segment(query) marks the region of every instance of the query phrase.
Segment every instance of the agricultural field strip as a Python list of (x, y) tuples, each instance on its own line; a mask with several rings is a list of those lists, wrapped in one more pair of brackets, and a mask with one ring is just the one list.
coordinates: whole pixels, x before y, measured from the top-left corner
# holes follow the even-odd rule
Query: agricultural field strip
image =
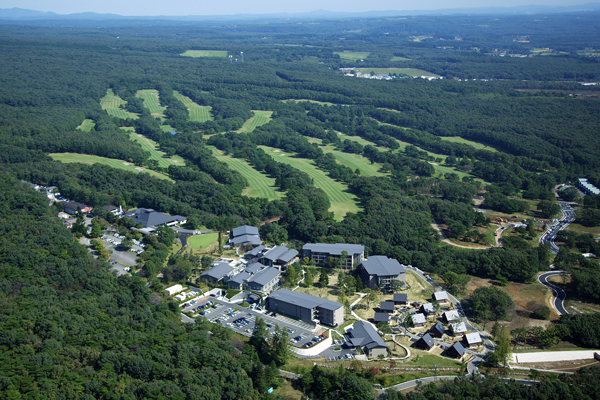
[(347, 192), (347, 186), (330, 178), (325, 172), (317, 168), (312, 160), (293, 157), (293, 154), (285, 153), (281, 150), (266, 146), (258, 146), (272, 156), (275, 161), (288, 164), (297, 169), (308, 174), (314, 181), (315, 186), (323, 189), (329, 198), (331, 203), (331, 210), (335, 213), (336, 219), (340, 219), (348, 212), (358, 212), (361, 210), (358, 204), (358, 199), (352, 194)]
[(79, 163), (91, 165), (98, 163), (101, 164), (106, 165), (113, 168), (135, 173), (147, 173), (154, 177), (171, 181), (174, 181), (167, 176), (158, 172), (144, 169), (140, 170), (134, 165), (125, 161), (90, 155), (73, 153), (51, 153), (50, 155), (54, 160), (63, 162), (64, 163)]
[(242, 127), (237, 132), (243, 133), (247, 133), (251, 132), (258, 127), (266, 124), (270, 122), (273, 111), (266, 111), (252, 110), (256, 114), (244, 123)]
[(219, 150), (212, 146), (206, 146), (212, 150), (214, 156), (220, 161), (227, 163), (230, 168), (239, 172), (248, 180), (248, 193), (244, 193), (250, 197), (257, 197), (269, 199), (269, 200), (280, 199), (284, 196), (284, 193), (278, 191), (275, 185), (275, 179), (271, 178), (267, 175), (256, 170), (245, 160), (240, 159), (225, 155)]
[(189, 97), (187, 97), (176, 91), (173, 92), (175, 98), (176, 98), (184, 104), (189, 111), (189, 115), (190, 121), (205, 122), (213, 119), (211, 113), (212, 107), (208, 106), (201, 106), (192, 101)]

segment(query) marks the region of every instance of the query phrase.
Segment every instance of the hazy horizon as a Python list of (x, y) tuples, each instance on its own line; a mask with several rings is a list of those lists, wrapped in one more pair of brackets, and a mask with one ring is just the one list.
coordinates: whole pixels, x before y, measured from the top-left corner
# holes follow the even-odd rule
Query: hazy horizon
[(325, 1), (309, 0), (302, 2), (276, 2), (268, 0), (256, 0), (252, 2), (237, 0), (228, 0), (217, 2), (200, 2), (189, 0), (176, 0), (168, 2), (156, 0), (128, 0), (124, 1), (112, 0), (105, 0), (101, 2), (86, 0), (57, 0), (50, 2), (46, 0), (0, 0), (0, 8), (19, 8), (45, 12), (53, 12), (59, 14), (70, 14), (86, 12), (91, 12), (105, 14), (117, 14), (125, 16), (166, 16), (211, 15), (259, 14), (294, 13), (304, 13), (317, 11), (348, 12), (432, 10), (442, 10), (462, 8), (504, 7), (525, 6), (574, 6), (587, 3), (579, 1), (551, 0), (534, 0), (525, 4), (518, 0), (509, 0), (502, 2), (495, 0), (430, 0), (422, 2), (382, 0), (376, 3), (369, 3), (353, 0), (329, 0)]

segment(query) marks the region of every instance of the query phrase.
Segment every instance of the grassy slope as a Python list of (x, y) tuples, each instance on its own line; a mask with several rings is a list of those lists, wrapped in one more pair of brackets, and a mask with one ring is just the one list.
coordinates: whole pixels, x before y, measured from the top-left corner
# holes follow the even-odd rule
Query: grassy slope
[(91, 155), (71, 153), (51, 153), (50, 156), (55, 160), (65, 163), (79, 163), (91, 165), (97, 163), (107, 165), (113, 168), (141, 174), (141, 172), (147, 173), (154, 177), (173, 181), (165, 175), (158, 172), (137, 167), (133, 164), (122, 160), (113, 159)]
[(293, 157), (294, 154), (285, 154), (280, 150), (265, 146), (258, 146), (262, 148), (278, 162), (286, 163), (308, 174), (314, 181), (315, 186), (323, 189), (330, 199), (331, 205), (330, 211), (334, 212), (336, 220), (340, 220), (349, 212), (355, 213), (361, 211), (356, 196), (349, 193), (347, 186), (330, 178), (326, 173), (315, 166), (313, 161), (301, 158)]
[(187, 242), (189, 247), (193, 249), (200, 250), (205, 248), (218, 241), (218, 233), (209, 233), (211, 234), (197, 235), (187, 237)]
[(149, 109), (150, 113), (154, 116), (164, 116), (163, 113), (166, 109), (166, 107), (161, 107), (159, 99), (159, 94), (157, 90), (150, 89), (148, 90), (140, 90), (136, 93), (136, 97), (142, 98), (145, 107)]
[(133, 128), (120, 128), (126, 130), (130, 133), (130, 139), (139, 143), (144, 150), (150, 152), (150, 159), (156, 160), (161, 168), (167, 168), (171, 165), (185, 165), (184, 160), (178, 156), (174, 156), (170, 158), (165, 157), (166, 153), (158, 150), (158, 144), (152, 140), (147, 138), (142, 135), (136, 134), (133, 130)]
[(180, 101), (188, 108), (190, 121), (205, 122), (213, 119), (213, 118), (210, 112), (213, 108), (209, 106), (201, 106), (192, 101), (190, 98), (183, 95), (176, 91), (174, 91), (174, 96)]
[(275, 185), (275, 179), (268, 177), (267, 175), (256, 170), (244, 160), (225, 155), (219, 150), (212, 146), (206, 146), (211, 149), (216, 158), (221, 161), (227, 163), (230, 168), (239, 172), (248, 180), (249, 185), (244, 192), (244, 195), (251, 197), (256, 197), (265, 198), (270, 200), (281, 199), (284, 194), (278, 191)]
[(242, 127), (237, 131), (241, 133), (245, 133), (252, 132), (256, 127), (264, 125), (270, 122), (273, 111), (265, 111), (253, 110), (255, 115), (244, 123)]
[(188, 50), (183, 53), (179, 55), (183, 56), (196, 58), (199, 57), (225, 57), (229, 56), (227, 51), (213, 50)]
[(114, 117), (125, 119), (130, 118), (135, 119), (139, 118), (137, 114), (129, 112), (119, 108), (121, 104), (122, 105), (127, 103), (119, 97), (115, 95), (112, 89), (108, 89), (106, 95), (102, 98), (100, 103), (102, 108), (110, 115)]
[(498, 152), (495, 148), (488, 146), (484, 144), (472, 141), (459, 137), (440, 137), (442, 140), (450, 142), (466, 144), (471, 146), (477, 149), (483, 149), (494, 152)]
[(95, 122), (93, 120), (89, 119), (84, 119), (83, 121), (76, 129), (86, 132), (90, 132), (95, 126)]

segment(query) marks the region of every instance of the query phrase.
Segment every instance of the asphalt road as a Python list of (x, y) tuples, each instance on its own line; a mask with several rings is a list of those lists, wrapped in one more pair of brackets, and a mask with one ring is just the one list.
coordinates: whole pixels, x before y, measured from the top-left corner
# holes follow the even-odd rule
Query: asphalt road
[(563, 202), (558, 202), (559, 205), (563, 214), (563, 218), (555, 225), (551, 227), (544, 233), (540, 239), (541, 244), (550, 243), (550, 251), (554, 254), (558, 254), (559, 249), (554, 242), (555, 239), (559, 231), (564, 229), (571, 223), (575, 220), (575, 213), (573, 209), (569, 203)]
[(560, 315), (564, 315), (569, 314), (564, 307), (564, 301), (566, 298), (566, 293), (560, 288), (548, 282), (547, 279), (549, 276), (560, 275), (564, 273), (564, 271), (550, 271), (552, 272), (547, 272), (543, 274), (538, 277), (539, 282), (546, 286), (550, 288), (556, 293), (556, 297), (554, 301), (554, 306), (557, 311)]

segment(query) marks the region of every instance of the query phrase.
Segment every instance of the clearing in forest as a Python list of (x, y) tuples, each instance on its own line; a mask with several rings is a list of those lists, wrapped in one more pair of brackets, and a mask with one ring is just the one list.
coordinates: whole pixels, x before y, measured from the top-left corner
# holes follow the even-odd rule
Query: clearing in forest
[(266, 146), (259, 146), (268, 154), (272, 156), (275, 161), (287, 164), (299, 170), (308, 174), (313, 180), (315, 186), (322, 189), (327, 195), (331, 203), (329, 211), (333, 212), (336, 220), (342, 220), (345, 215), (349, 212), (357, 213), (363, 210), (359, 207), (357, 197), (348, 191), (348, 186), (329, 177), (327, 173), (317, 168), (313, 161), (307, 159), (295, 157), (295, 153), (285, 153), (281, 150)]
[(137, 167), (132, 163), (121, 160), (102, 157), (91, 155), (72, 153), (51, 153), (50, 155), (54, 160), (66, 163), (78, 163), (92, 165), (97, 163), (109, 166), (113, 168), (135, 173), (147, 173), (156, 178), (174, 181), (165, 175), (152, 170), (144, 169), (146, 168)]
[(161, 168), (167, 168), (171, 165), (179, 165), (184, 166), (185, 164), (184, 160), (180, 156), (167, 157), (166, 153), (162, 151), (158, 150), (159, 146), (156, 142), (142, 135), (135, 133), (132, 127), (120, 128), (127, 131), (129, 131), (130, 139), (137, 142), (141, 145), (142, 149), (150, 153), (150, 159), (156, 160)]
[(230, 169), (237, 171), (243, 175), (248, 180), (248, 187), (245, 189), (243, 194), (249, 197), (254, 197), (265, 198), (269, 200), (281, 199), (285, 193), (280, 192), (275, 185), (275, 179), (270, 177), (266, 174), (258, 171), (255, 169), (245, 160), (225, 155), (222, 151), (217, 149), (213, 146), (206, 146), (212, 151), (214, 156), (220, 161), (224, 162), (228, 165)]
[(127, 103), (127, 102), (121, 99), (119, 96), (115, 95), (112, 89), (108, 89), (106, 95), (101, 99), (100, 103), (102, 108), (111, 116), (123, 119), (131, 118), (132, 119), (137, 119), (138, 115), (134, 113), (129, 112), (119, 107)]
[(196, 58), (201, 57), (225, 57), (229, 56), (227, 51), (213, 50), (188, 50), (183, 53), (179, 55), (183, 56)]
[(214, 119), (211, 114), (212, 107), (208, 106), (201, 106), (197, 104), (189, 98), (174, 90), (174, 96), (185, 105), (189, 112), (189, 117), (190, 121), (201, 122), (205, 122)]
[(85, 132), (89, 132), (95, 127), (95, 123), (93, 120), (89, 119), (84, 119), (83, 122), (75, 129), (80, 130)]
[(455, 143), (460, 143), (469, 145), (477, 149), (484, 149), (490, 151), (495, 152), (499, 151), (494, 148), (486, 145), (482, 143), (476, 142), (466, 139), (462, 138), (458, 136), (453, 136), (455, 137), (440, 137), (442, 140)]
[(364, 157), (358, 154), (352, 154), (343, 152), (335, 149), (331, 144), (324, 146), (322, 144), (322, 140), (317, 138), (307, 138), (310, 143), (317, 143), (324, 153), (332, 153), (333, 155), (340, 164), (350, 168), (354, 171), (358, 168), (362, 176), (383, 176), (387, 174), (379, 172), (382, 165), (377, 163), (371, 163), (371, 161)]
[(427, 76), (428, 77), (440, 77), (439, 75), (426, 71), (420, 69), (410, 68), (357, 68), (356, 70), (360, 71), (363, 74), (368, 74), (372, 72), (376, 74), (384, 74), (395, 73), (399, 75), (402, 74), (407, 75), (413, 77)]
[(136, 96), (143, 99), (144, 108), (145, 106), (149, 110), (152, 115), (156, 117), (164, 117), (164, 112), (167, 108), (160, 105), (158, 90), (151, 89), (149, 90), (141, 90), (137, 91)]
[(409, 61), (410, 59), (411, 58), (407, 58), (398, 56), (393, 56), (395, 57), (392, 57), (390, 61)]
[(346, 60), (353, 61), (365, 59), (370, 55), (370, 52), (358, 52), (344, 51), (342, 52), (334, 52), (334, 54), (337, 54), (342, 60)]
[(285, 100), (281, 100), (284, 102), (291, 102), (295, 103), (302, 102), (307, 102), (316, 104), (329, 106), (336, 105), (335, 103), (318, 101), (317, 100), (303, 99), (289, 99)]
[(251, 132), (258, 127), (266, 124), (271, 121), (271, 117), (273, 113), (272, 111), (267, 111), (253, 110), (255, 115), (246, 121), (243, 125), (238, 131), (240, 133), (247, 133)]

